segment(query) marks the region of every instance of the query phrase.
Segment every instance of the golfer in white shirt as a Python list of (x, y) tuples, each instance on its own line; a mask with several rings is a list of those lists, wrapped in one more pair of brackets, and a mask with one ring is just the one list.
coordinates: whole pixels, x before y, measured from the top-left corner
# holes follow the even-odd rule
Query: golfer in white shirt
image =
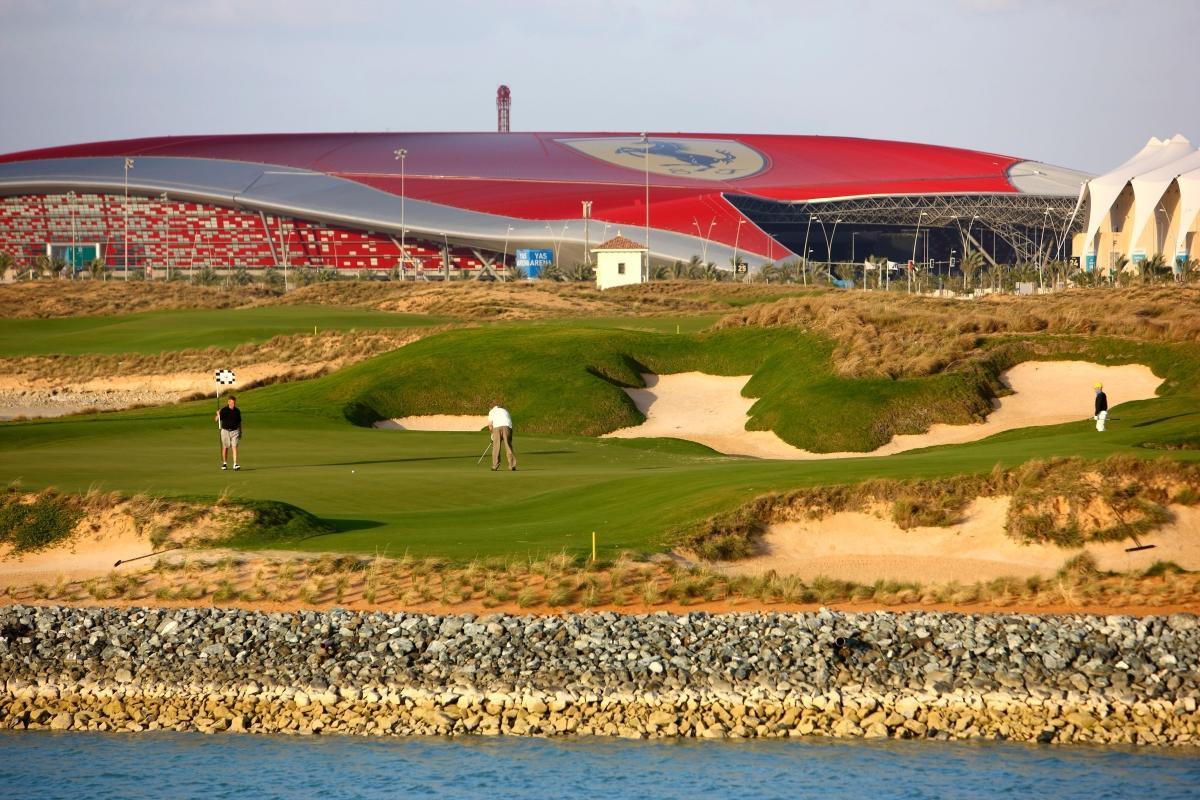
[(512, 419), (509, 411), (497, 403), (488, 413), (489, 424), (492, 440), (492, 464), (491, 469), (495, 472), (499, 467), (501, 445), (506, 449), (508, 467), (510, 471), (517, 471), (517, 463), (512, 444)]

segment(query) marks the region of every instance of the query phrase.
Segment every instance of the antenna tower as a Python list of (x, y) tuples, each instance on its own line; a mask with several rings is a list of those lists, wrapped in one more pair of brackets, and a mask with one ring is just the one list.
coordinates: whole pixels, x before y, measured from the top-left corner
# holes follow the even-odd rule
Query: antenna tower
[(500, 85), (497, 91), (496, 98), (498, 126), (497, 129), (499, 133), (506, 133), (510, 132), (510, 117), (511, 95), (509, 87), (505, 85)]

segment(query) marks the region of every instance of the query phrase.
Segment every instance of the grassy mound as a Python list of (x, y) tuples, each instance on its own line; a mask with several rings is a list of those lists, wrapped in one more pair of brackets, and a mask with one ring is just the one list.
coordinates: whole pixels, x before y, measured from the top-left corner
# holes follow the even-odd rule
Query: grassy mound
[(990, 474), (966, 475), (930, 480), (871, 480), (853, 485), (820, 486), (758, 497), (739, 508), (714, 516), (676, 534), (677, 545), (710, 560), (731, 560), (748, 557), (756, 551), (757, 539), (771, 524), (800, 519), (817, 519), (834, 513), (889, 508), (892, 521), (901, 529), (958, 524), (970, 502), (979, 497), (1010, 496), (1005, 530), (1011, 536), (1026, 542), (1048, 542), (1064, 547), (1136, 537), (1169, 521), (1166, 504), (1200, 505), (1200, 465), (1162, 458), (1151, 461), (1120, 455), (1096, 461), (1074, 458), (1029, 461), (1014, 469), (993, 469)]
[(899, 377), (936, 374), (971, 356), (987, 337), (1002, 335), (1042, 336), (1049, 334), (1130, 338), (1148, 342), (1200, 342), (1200, 288), (1167, 286), (1098, 291), (1072, 291), (1032, 297), (993, 295), (972, 302), (928, 297), (865, 292), (826, 292), (787, 297), (725, 316), (717, 327), (794, 327), (823, 333), (836, 342), (835, 356), (839, 375)]
[(965, 423), (981, 419), (991, 408), (991, 398), (1002, 388), (996, 380), (999, 368), (985, 364), (937, 376), (907, 380), (847, 379), (835, 375), (830, 343), (822, 337), (790, 329), (768, 330), (742, 329), (680, 335), (553, 324), (458, 330), (429, 338), (310, 384), (283, 388), (261, 399), (275, 407), (339, 410), (357, 425), (369, 425), (379, 420), (420, 414), (478, 414), (500, 399), (514, 412), (519, 432), (594, 436), (642, 422), (642, 417), (621, 387), (643, 386), (642, 373), (704, 372), (719, 375), (753, 374), (745, 392), (760, 399), (751, 408), (751, 430), (773, 430), (791, 444), (814, 451), (872, 450), (899, 433), (919, 433), (935, 422)]

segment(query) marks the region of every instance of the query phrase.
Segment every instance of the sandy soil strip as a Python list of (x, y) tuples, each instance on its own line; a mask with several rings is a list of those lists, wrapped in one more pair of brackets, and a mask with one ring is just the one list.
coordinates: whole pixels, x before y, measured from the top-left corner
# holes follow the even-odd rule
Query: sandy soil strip
[(741, 396), (750, 376), (714, 376), (696, 372), (667, 375), (644, 374), (646, 389), (625, 389), (647, 420), (641, 425), (622, 429), (604, 435), (616, 438), (666, 437), (692, 440), (726, 454), (783, 459), (822, 459), (879, 456), (932, 446), (975, 441), (1010, 429), (1059, 424), (1092, 417), (1093, 385), (1102, 381), (1111, 404), (1153, 398), (1162, 381), (1143, 365), (1106, 366), (1085, 362), (1025, 362), (1004, 373), (1000, 379), (1015, 393), (999, 399), (994, 410), (983, 423), (964, 425), (936, 424), (925, 434), (895, 436), (891, 442), (871, 452), (812, 453), (789, 445), (771, 431), (746, 431), (745, 426), (755, 399)]
[[(1004, 523), (1009, 501), (1008, 497), (978, 498), (969, 508), (962, 523), (949, 527), (922, 527), (902, 531), (892, 520), (861, 512), (841, 512), (821, 519), (783, 523), (771, 526), (763, 537), (764, 554), (723, 567), (735, 574), (760, 574), (770, 571), (810, 579), (820, 576), (868, 584), (881, 578), (934, 584), (956, 581), (968, 584), (1003, 577), (1053, 576), (1066, 560), (1081, 552), (1048, 545), (1022, 545), (1004, 533)], [(1186, 570), (1200, 570), (1200, 508), (1171, 505), (1174, 522), (1141, 537), (1142, 543), (1157, 545), (1152, 549), (1129, 553), (1127, 541), (1090, 544), (1083, 548), (1096, 559), (1100, 570), (1124, 572), (1145, 570), (1157, 561), (1173, 561)]]
[[(174, 402), (197, 393), (214, 394), (213, 372), (209, 371), (96, 378), (64, 385), (44, 380), (28, 382), (19, 377), (0, 376), (0, 420), (23, 416), (28, 418), (58, 416), (75, 413), (90, 408), (114, 410), (135, 405), (160, 405)], [(232, 388), (283, 375), (305, 375), (315, 373), (322, 368), (321, 364), (296, 366), (275, 362), (238, 367), (236, 371), (238, 383)]]
[(488, 417), (484, 415), (422, 415), (380, 421), (375, 423), (374, 427), (384, 429), (408, 430), (417, 431), (437, 431), (476, 432), (488, 426)]

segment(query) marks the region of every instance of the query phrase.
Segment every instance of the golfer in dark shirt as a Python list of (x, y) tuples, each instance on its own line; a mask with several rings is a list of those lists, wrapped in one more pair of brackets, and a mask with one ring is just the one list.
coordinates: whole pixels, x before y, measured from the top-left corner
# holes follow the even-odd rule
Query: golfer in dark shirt
[(236, 398), (231, 396), (228, 400), (226, 406), (219, 409), (215, 418), (219, 425), (221, 440), (221, 470), (228, 470), (227, 453), (231, 449), (233, 458), (233, 470), (239, 470), (240, 466), (238, 462), (238, 447), (242, 431), (242, 419), (240, 410), (236, 406)]
[(1095, 386), (1095, 409), (1094, 416), (1097, 431), (1105, 431), (1108, 409), (1107, 397), (1103, 389), (1102, 384), (1098, 383)]

